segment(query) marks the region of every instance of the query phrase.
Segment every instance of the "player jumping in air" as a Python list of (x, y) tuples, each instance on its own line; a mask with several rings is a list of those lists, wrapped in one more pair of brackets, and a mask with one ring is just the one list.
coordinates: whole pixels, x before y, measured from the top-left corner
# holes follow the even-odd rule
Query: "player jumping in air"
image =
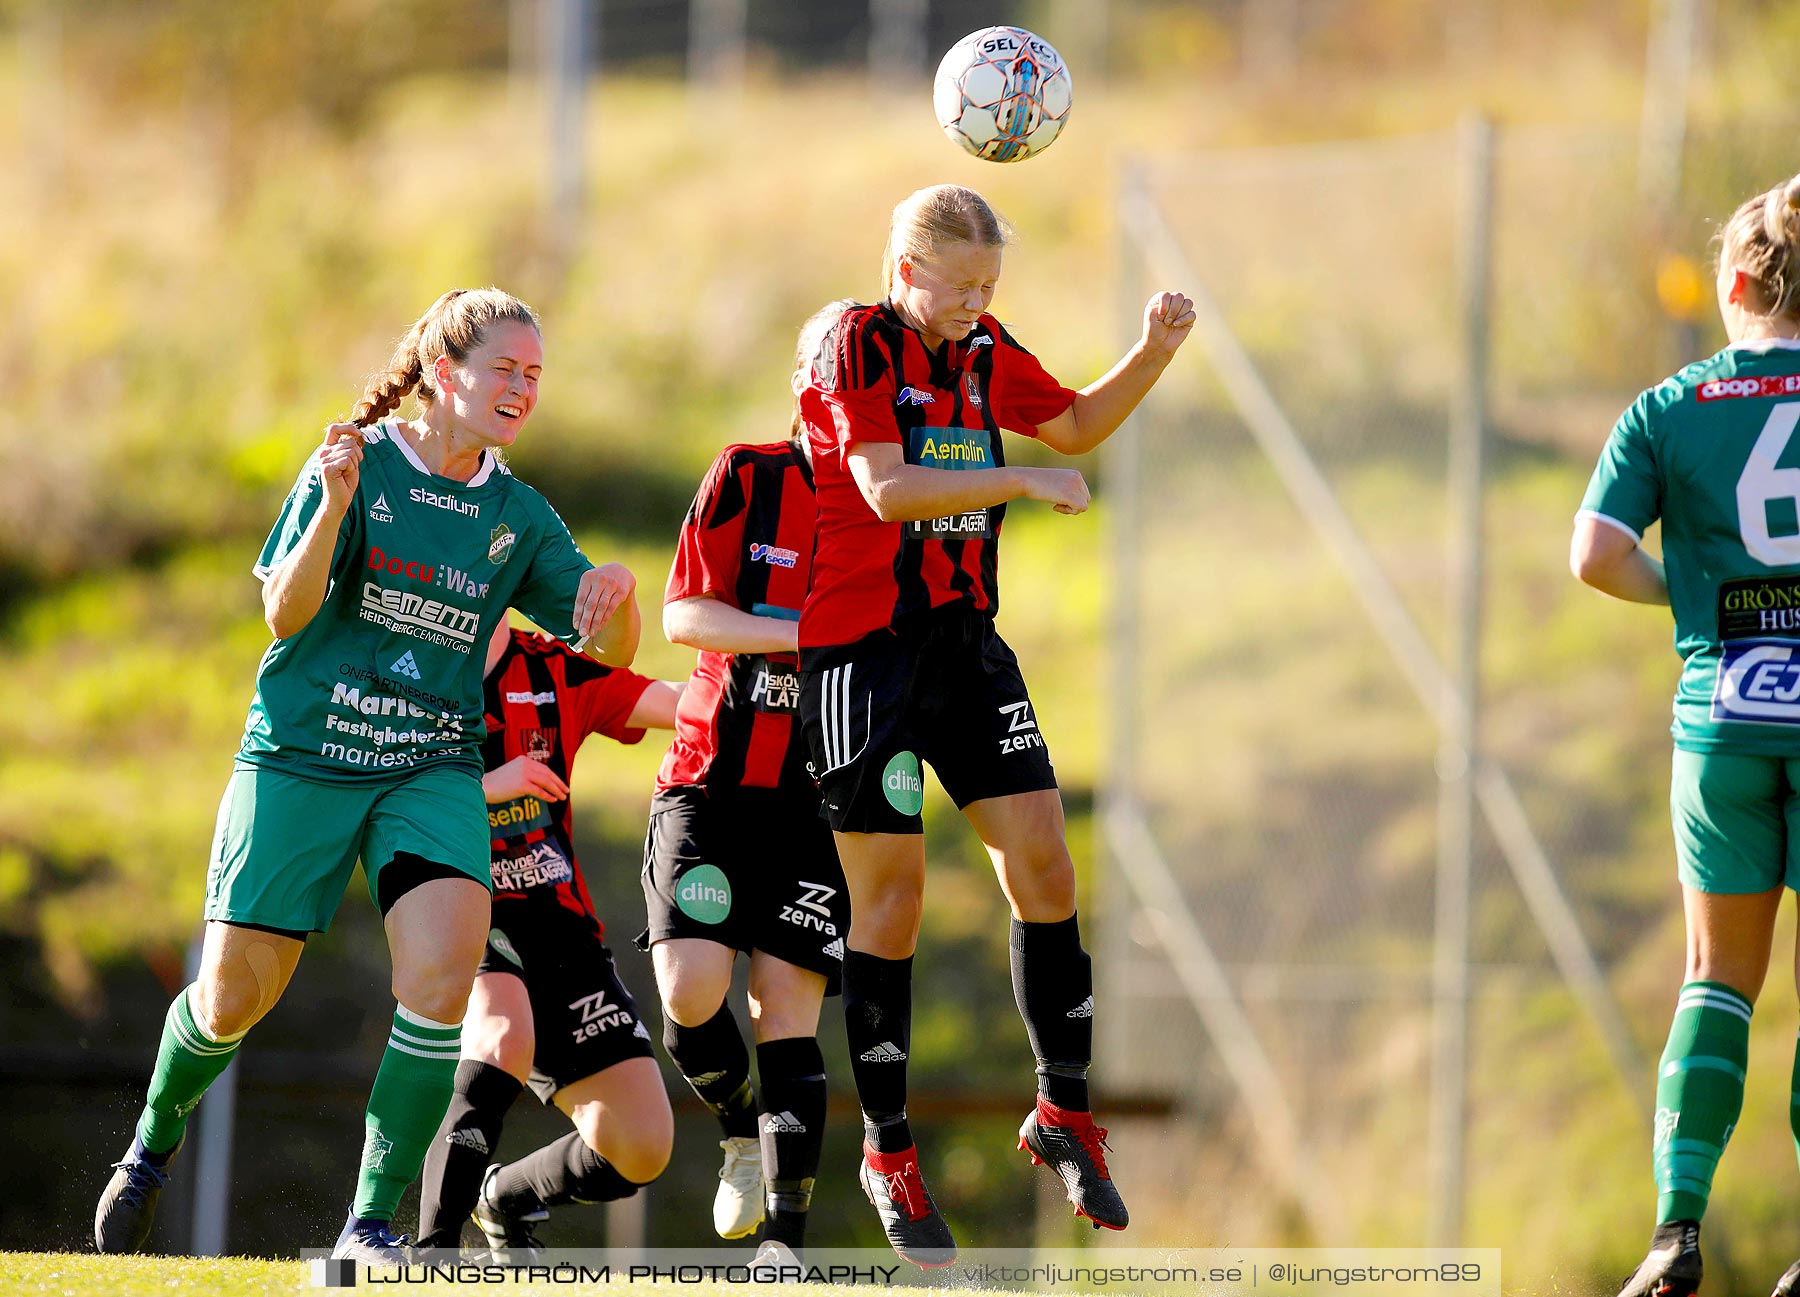
[[(1782, 891), (1800, 886), (1800, 533), (1794, 435), (1800, 416), (1800, 181), (1798, 177), (1742, 204), (1722, 230), (1716, 292), (1730, 345), (1644, 392), (1620, 417), (1606, 443), (1575, 523), (1570, 565), (1581, 580), (1622, 600), (1671, 606), (1683, 668), (1674, 702), (1671, 807), (1688, 936), (1686, 970), (1658, 1074), (1653, 1147), (1658, 1212), (1649, 1254), (1622, 1290), (1622, 1297), (1684, 1297), (1697, 1291), (1703, 1274), (1698, 1239), (1715, 1168), (1742, 1108), (1750, 1018), (1768, 966)], [(1661, 519), (1663, 561), (1639, 547), (1644, 529)], [(1800, 1292), (1800, 1262), (1776, 1287), (1778, 1297)], [(1796, 1055), (1794, 1090), (1800, 1094), (1800, 1056)], [(1791, 1110), (1800, 1141), (1799, 1102)]]
[[(491, 289), (447, 292), (414, 324), (345, 424), (334, 424), (304, 467), (256, 564), (273, 643), (263, 656), (240, 750), (220, 808), (208, 876), (201, 972), (171, 1003), (135, 1138), (97, 1204), (94, 1241), (102, 1253), (139, 1249), (191, 1112), (250, 1030), (280, 999), (310, 933), (327, 929), (358, 858), (385, 923), (398, 1005), (368, 1106), (359, 1175), (335, 1255), (372, 1264), (399, 1264), (405, 1253), (389, 1226), (402, 1190), (414, 1179), (451, 1096), (464, 1009), (490, 927), (488, 831), (481, 782), (483, 648), (510, 604), (610, 666), (629, 665), (640, 633), (632, 575), (620, 565), (592, 566), (543, 497), (511, 476), (499, 459), (534, 412), (543, 348), (534, 313), (508, 294)], [(418, 420), (383, 420), (416, 386), (423, 408)]]
[[(799, 734), (798, 619), (813, 563), (815, 510), (811, 469), (797, 401), (822, 337), (851, 301), (819, 311), (801, 331), (793, 380), (797, 400), (789, 441), (728, 447), (715, 459), (684, 522), (665, 595), (664, 626), (669, 640), (701, 649), (652, 805), (643, 878), (649, 925), (638, 943), (651, 951), (663, 1002), (665, 1047), (692, 1087), (720, 1120), (725, 1157), (714, 1205), (714, 1227), (726, 1239), (747, 1236), (767, 1216), (760, 1261), (786, 1264), (803, 1242), (826, 1116), (826, 1077), (816, 1034), (823, 996), (836, 990), (849, 924), (849, 897)], [(749, 1007), (761, 1087), (761, 1112), (750, 1085), (748, 1052), (726, 997), (737, 952), (749, 952)]]
[(802, 716), (821, 793), (850, 888), (853, 920), (841, 976), (851, 1060), (866, 1127), (860, 1178), (897, 1253), (924, 1266), (950, 1263), (956, 1244), (924, 1185), (905, 1111), (912, 969), (925, 881), (922, 762), (929, 763), (986, 845), (1011, 908), (1012, 984), (1037, 1063), (1038, 1097), (1020, 1132), (1021, 1146), (1060, 1176), (1078, 1214), (1122, 1230), (1128, 1215), (1104, 1161), (1104, 1131), (1092, 1121), (1087, 1084), (1094, 1008), (1090, 965), (1077, 929), (1074, 874), (1054, 772), (1015, 656), (995, 630), (997, 542), (1007, 502), (1024, 496), (1073, 515), (1089, 505), (1083, 477), (1072, 469), (1006, 467), (1000, 430), (1010, 429), (1066, 454), (1085, 454), (1107, 439), (1155, 383), (1192, 327), (1192, 304), (1179, 293), (1157, 293), (1145, 307), (1142, 336), (1112, 370), (1080, 393), (1061, 386), (989, 312), (1008, 231), (978, 193), (943, 185), (914, 193), (894, 209), (883, 267), (885, 301), (846, 311), (816, 359), (801, 405), (814, 460), (819, 510), (813, 580), (801, 616)]
[[(680, 687), (595, 663), (554, 640), (500, 623), (485, 648), (484, 790), (491, 828), (492, 925), (462, 1028), (462, 1047), (451, 1104), (423, 1167), (420, 1209), (420, 1247), (455, 1249), (471, 1212), (500, 1262), (527, 1265), (537, 1258), (533, 1226), (560, 1204), (605, 1202), (633, 1195), (662, 1172), (671, 1153), (672, 1115), (647, 1029), (620, 980), (573, 848), (569, 780), (575, 756), (587, 735), (598, 733), (629, 745), (642, 739), (646, 728), (672, 729)], [(566, 1113), (577, 1129), (519, 1161), (491, 1165), (507, 1111), (525, 1086)]]

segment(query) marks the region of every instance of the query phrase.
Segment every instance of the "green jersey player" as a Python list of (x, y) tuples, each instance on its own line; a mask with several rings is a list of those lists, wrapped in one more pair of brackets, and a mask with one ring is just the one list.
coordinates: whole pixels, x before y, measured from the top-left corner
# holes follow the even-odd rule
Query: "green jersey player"
[[(1658, 1215), (1649, 1254), (1622, 1291), (1626, 1297), (1686, 1297), (1702, 1279), (1698, 1236), (1715, 1168), (1742, 1107), (1750, 1020), (1770, 959), (1776, 913), (1784, 890), (1800, 887), (1800, 438), (1800, 176), (1742, 204), (1722, 231), (1717, 290), (1729, 346), (1642, 394), (1620, 418), (1606, 444), (1577, 518), (1570, 565), (1582, 581), (1624, 600), (1671, 605), (1683, 668), (1674, 702), (1671, 806), (1688, 935), (1686, 971), (1658, 1075), (1653, 1143)], [(1638, 545), (1645, 528), (1662, 521), (1661, 562)], [(1800, 1262), (1779, 1281), (1777, 1297), (1800, 1289)], [(1800, 1142), (1799, 1102), (1791, 1109)], [(1800, 1094), (1799, 1055), (1792, 1089)]]
[[(326, 930), (357, 860), (385, 921), (398, 1006), (368, 1107), (360, 1175), (336, 1255), (383, 1265), (404, 1258), (390, 1225), (401, 1192), (414, 1177), (451, 1097), (464, 1009), (489, 929), (489, 842), (482, 779), (484, 649), (510, 604), (611, 667), (630, 664), (640, 629), (631, 574), (617, 564), (593, 567), (543, 497), (510, 475), (500, 457), (534, 410), (543, 351), (535, 315), (510, 295), (492, 289), (446, 293), (410, 330), (347, 424), (334, 424), (306, 463), (255, 566), (274, 642), (263, 656), (241, 747), (220, 808), (208, 876), (201, 972), (171, 1005), (135, 1139), (99, 1201), (94, 1238), (102, 1253), (140, 1248), (188, 1116), (250, 1029), (281, 997), (310, 932)], [(423, 408), (418, 420), (385, 419), (416, 386)]]

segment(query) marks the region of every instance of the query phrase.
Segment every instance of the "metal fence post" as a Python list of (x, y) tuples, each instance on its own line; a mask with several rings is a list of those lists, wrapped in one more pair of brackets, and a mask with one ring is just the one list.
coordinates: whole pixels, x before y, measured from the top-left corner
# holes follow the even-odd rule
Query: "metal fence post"
[(1458, 281), (1463, 365), (1452, 400), (1449, 430), (1447, 535), (1450, 599), (1450, 659), (1444, 679), (1443, 724), (1438, 752), (1438, 852), (1433, 980), (1434, 996), (1430, 1144), (1432, 1196), (1431, 1240), (1436, 1246), (1460, 1245), (1466, 1192), (1467, 1080), (1471, 882), (1476, 830), (1475, 777), (1479, 737), (1484, 427), (1488, 356), (1493, 187), (1493, 128), (1485, 119), (1470, 118), (1459, 134), (1462, 171)]

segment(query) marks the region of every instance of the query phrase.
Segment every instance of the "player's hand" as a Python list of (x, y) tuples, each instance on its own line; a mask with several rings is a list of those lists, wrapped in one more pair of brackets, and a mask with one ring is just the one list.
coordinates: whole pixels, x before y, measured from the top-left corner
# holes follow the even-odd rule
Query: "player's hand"
[(637, 581), (629, 570), (619, 563), (607, 563), (589, 570), (581, 577), (574, 609), (574, 630), (579, 638), (591, 637), (607, 624), (611, 617), (633, 594)]
[(326, 428), (324, 441), (319, 453), (318, 464), (327, 495), (327, 506), (339, 515), (347, 511), (358, 486), (363, 449), (362, 430), (353, 423), (333, 423)]
[(569, 787), (546, 763), (526, 755), (522, 755), (483, 775), (482, 783), (485, 800), (491, 803), (509, 801), (528, 795), (550, 802), (565, 800), (569, 795)]
[(1051, 504), (1057, 512), (1067, 514), (1080, 514), (1088, 508), (1090, 501), (1089, 489), (1081, 473), (1077, 470), (1057, 468), (1032, 468), (1023, 470), (1026, 475), (1026, 498)]
[(1145, 308), (1142, 344), (1146, 350), (1164, 356), (1172, 356), (1190, 334), (1196, 317), (1192, 301), (1181, 293), (1165, 291), (1152, 295)]

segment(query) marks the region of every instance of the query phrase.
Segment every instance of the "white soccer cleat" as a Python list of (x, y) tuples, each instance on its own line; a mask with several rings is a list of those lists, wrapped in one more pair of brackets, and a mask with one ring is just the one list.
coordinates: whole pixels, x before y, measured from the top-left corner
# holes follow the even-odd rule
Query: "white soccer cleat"
[(729, 1137), (719, 1142), (725, 1158), (719, 1174), (720, 1185), (715, 1196), (713, 1215), (715, 1230), (723, 1239), (738, 1239), (753, 1233), (765, 1218), (765, 1193), (760, 1143), (757, 1137)]

